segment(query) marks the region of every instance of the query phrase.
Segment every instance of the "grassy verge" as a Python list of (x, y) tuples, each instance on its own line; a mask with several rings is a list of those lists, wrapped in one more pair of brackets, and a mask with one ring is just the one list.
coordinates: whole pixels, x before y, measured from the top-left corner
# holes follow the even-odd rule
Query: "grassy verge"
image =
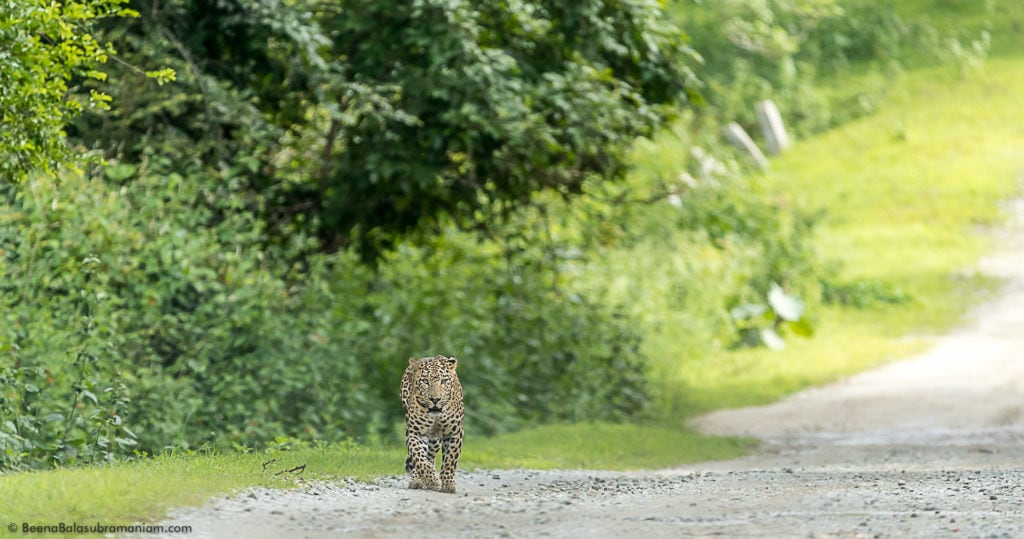
[[(172, 508), (200, 505), (213, 496), (251, 486), (290, 488), (296, 486), (296, 479), (366, 479), (403, 473), (405, 447), (372, 447), (344, 444), (321, 448), (306, 448), (255, 454), (214, 455), (201, 453), (166, 455), (147, 460), (103, 466), (22, 473), (0, 477), (0, 521), (31, 524), (80, 523), (125, 524), (158, 521)], [(628, 469), (665, 467), (683, 462), (742, 455), (746, 449), (746, 440), (702, 437), (688, 430), (628, 425), (580, 424), (575, 425), (551, 425), (494, 438), (471, 437), (467, 441), (460, 468), (465, 470), (526, 467), (541, 469), (572, 468)], [(287, 471), (305, 465), (301, 473)]]
[(614, 425), (597, 423), (593, 424), (547, 425), (492, 438), (471, 439), (466, 453), (467, 463), (472, 468), (510, 468), (523, 467), (539, 469), (598, 469), (621, 470), (661, 468), (686, 463), (742, 456), (749, 448), (749, 441), (741, 439), (702, 436), (689, 429), (649, 425)]
[[(303, 465), (307, 466), (300, 477), (309, 478), (351, 477), (361, 479), (396, 473), (404, 461), (404, 455), (397, 448), (374, 448), (350, 445), (319, 449), (302, 449), (264, 454), (243, 454), (215, 455), (200, 453), (167, 455), (140, 461), (102, 466), (19, 473), (0, 477), (0, 519), (4, 522), (43, 524), (75, 521), (80, 523), (127, 524), (160, 520), (170, 508), (202, 504), (214, 495), (249, 486), (294, 487), (297, 473), (278, 473)], [(263, 463), (276, 459), (265, 467)]]

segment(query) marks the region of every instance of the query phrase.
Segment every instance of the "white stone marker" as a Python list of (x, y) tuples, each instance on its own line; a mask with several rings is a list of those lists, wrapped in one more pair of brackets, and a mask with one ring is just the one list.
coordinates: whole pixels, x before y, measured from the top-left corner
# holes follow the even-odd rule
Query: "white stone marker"
[(735, 122), (730, 122), (725, 129), (725, 135), (729, 142), (748, 153), (760, 168), (767, 168), (768, 164), (768, 160), (765, 156), (739, 124)]
[(785, 150), (791, 145), (780, 113), (773, 101), (769, 100), (765, 100), (758, 103), (755, 108), (757, 117), (766, 145), (768, 154), (773, 156), (778, 154)]

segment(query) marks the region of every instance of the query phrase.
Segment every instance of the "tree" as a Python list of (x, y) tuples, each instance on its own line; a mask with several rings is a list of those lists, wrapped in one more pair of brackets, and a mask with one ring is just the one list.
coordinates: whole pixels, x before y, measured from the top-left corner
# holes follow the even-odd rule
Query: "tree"
[(624, 173), (626, 148), (637, 136), (651, 133), (679, 102), (692, 96), (693, 80), (686, 62), (692, 57), (680, 32), (669, 25), (654, 1), (556, 0), (470, 2), (461, 0), (225, 1), (142, 0), (138, 3), (141, 18), (129, 27), (111, 26), (110, 33), (131, 63), (170, 65), (180, 74), (180, 84), (140, 93), (130, 76), (118, 77), (125, 84), (113, 91), (116, 113), (81, 124), (76, 134), (125, 161), (158, 167), (157, 161), (204, 170), (214, 189), (232, 185), (251, 193), (251, 207), (268, 221), (272, 238), (302, 232), (317, 236), (324, 251), (356, 245), (366, 259), (373, 259), (403, 236), (451, 220), (464, 227), (484, 229), (546, 189), (571, 198), (589, 177), (616, 179)]
[(83, 110), (108, 108), (109, 97), (100, 91), (87, 91), (78, 83), (83, 78), (105, 81), (106, 75), (98, 70), (112, 51), (110, 46), (99, 42), (91, 35), (94, 26), (99, 19), (133, 15), (133, 11), (119, 7), (128, 0), (76, 0), (48, 3), (31, 0), (3, 0), (0, 4), (0, 179), (19, 179), (27, 172), (34, 169), (52, 172), (74, 161), (65, 147), (64, 128), (71, 119)]

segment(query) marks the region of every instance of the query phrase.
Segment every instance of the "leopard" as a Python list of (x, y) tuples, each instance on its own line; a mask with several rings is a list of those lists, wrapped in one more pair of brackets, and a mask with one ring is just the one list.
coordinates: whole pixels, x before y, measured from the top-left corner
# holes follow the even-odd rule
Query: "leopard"
[[(458, 361), (456, 357), (439, 355), (430, 357), (411, 358), (402, 378), (400, 394), (406, 417), (406, 438), (408, 454), (404, 468), (411, 478), (409, 488), (431, 490), (447, 493), (456, 493), (455, 474), (463, 444), (464, 428), (464, 407), (462, 387), (456, 372)], [(440, 473), (436, 470), (435, 461), (438, 451), (442, 451), (442, 462)]]

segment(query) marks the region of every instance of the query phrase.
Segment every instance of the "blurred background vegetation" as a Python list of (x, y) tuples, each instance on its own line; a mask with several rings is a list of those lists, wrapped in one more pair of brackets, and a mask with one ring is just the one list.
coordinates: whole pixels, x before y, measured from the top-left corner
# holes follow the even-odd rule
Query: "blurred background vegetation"
[[(679, 425), (681, 418), (717, 406), (755, 402), (864, 364), (865, 360), (816, 375), (749, 377), (766, 363), (786, 365), (763, 346), (796, 348), (838, 312), (914, 303), (914, 281), (843, 269), (843, 247), (821, 241), (821, 229), (841, 229), (842, 219), (874, 219), (846, 195), (811, 196), (831, 172), (781, 158), (766, 175), (722, 141), (722, 126), (734, 120), (755, 134), (754, 102), (773, 98), (797, 139), (848, 124), (902, 98), (894, 85), (906, 70), (940, 66), (934, 86), (975, 75), (990, 56), (1020, 49), (1020, 9), (1011, 2), (943, 0), (578, 1), (467, 2), (455, 1), (90, 0), (46, 8), (32, 0), (10, 0), (0, 28), (11, 62), (0, 62), (2, 133), (0, 175), (0, 470), (107, 461), (176, 449), (261, 447), (276, 440), (385, 441), (398, 437), (403, 419), (396, 386), (408, 358), (439, 353), (459, 355), (470, 432), (500, 433), (543, 422), (624, 421)], [(821, 156), (856, 170), (858, 157), (822, 147)], [(987, 206), (967, 217), (982, 225), (998, 219)], [(915, 136), (894, 121), (893, 141)], [(959, 312), (963, 302), (951, 297), (943, 312)], [(854, 333), (828, 337), (843, 347)]]

